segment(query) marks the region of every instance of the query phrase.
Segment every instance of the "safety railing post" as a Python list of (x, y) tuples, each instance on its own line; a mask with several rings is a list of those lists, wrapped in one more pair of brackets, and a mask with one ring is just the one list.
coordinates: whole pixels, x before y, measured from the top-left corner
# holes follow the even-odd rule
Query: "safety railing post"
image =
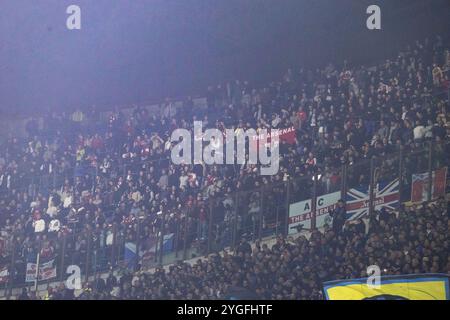
[(57, 181), (56, 176), (57, 176), (56, 171), (53, 171), (52, 174), (52, 187), (51, 191), (52, 190), (56, 189), (56, 179)]
[(40, 239), (38, 247), (38, 249), (36, 257), (36, 268), (34, 286), (34, 290), (36, 293), (37, 295), (38, 291), (39, 276), (40, 262), (40, 254), (42, 250), (42, 239)]
[(403, 151), (403, 147), (400, 147), (399, 156), (398, 181), (399, 179), (399, 203), (401, 203), (403, 199), (403, 164), (404, 166), (403, 158), (404, 154)]
[(212, 245), (211, 246), (212, 236), (213, 217), (213, 199), (210, 199), (209, 204), (209, 219), (208, 223), (207, 246), (207, 254), (210, 254)]
[(279, 220), (280, 210), (282, 206), (281, 205), (280, 207), (281, 203), (278, 203), (278, 196), (277, 199), (276, 211), (275, 224), (275, 236), (279, 236), (279, 227), (280, 223)]
[(6, 290), (6, 299), (9, 300), (12, 294), (12, 290), (14, 285), (15, 269), (15, 262), (16, 244), (16, 240), (14, 236), (12, 238), (12, 247), (11, 260), (10, 265), (8, 269), (8, 278)]
[(348, 182), (347, 179), (347, 166), (344, 162), (341, 167), (341, 194), (340, 198), (343, 199), (345, 199), (345, 197), (347, 189)]
[(256, 239), (261, 240), (262, 236), (263, 225), (264, 221), (264, 213), (263, 215), (264, 209), (264, 195), (265, 187), (263, 184), (260, 190), (260, 209), (258, 214), (259, 214), (257, 229), (257, 237), (255, 237)]
[(427, 188), (428, 186), (427, 193), (427, 201), (431, 201), (432, 200), (432, 196), (433, 178), (433, 174), (432, 176), (433, 170), (432, 166), (433, 148), (433, 143), (430, 141), (428, 145), (428, 183)]
[(370, 218), (373, 214), (374, 208), (374, 177), (375, 170), (374, 165), (374, 158), (373, 156), (370, 160), (370, 173), (369, 192), (369, 216)]
[(140, 238), (141, 227), (140, 214), (138, 214), (138, 215), (136, 218), (136, 264), (135, 269), (137, 269), (140, 263)]
[(316, 214), (317, 194), (317, 179), (318, 177), (315, 172), (313, 175), (313, 186), (311, 204), (311, 230), (315, 230), (316, 228)]
[(285, 237), (287, 237), (289, 233), (289, 220), (290, 194), (290, 187), (291, 183), (288, 179), (286, 182), (287, 186), (286, 187), (286, 206), (285, 204), (286, 210), (284, 222), (284, 227), (283, 232)]
[(63, 236), (62, 246), (61, 249), (60, 266), (60, 280), (62, 283), (64, 276), (65, 272), (64, 268), (65, 258), (65, 253), (67, 238), (66, 240), (67, 236), (65, 233)]
[(92, 236), (93, 241), (92, 248), (91, 257), (92, 273), (93, 275), (97, 275), (98, 270), (99, 266), (98, 256), (100, 249), (100, 245), (96, 234), (93, 233)]
[(237, 191), (235, 194), (234, 210), (233, 225), (233, 239), (232, 244), (233, 250), (235, 249), (238, 241), (238, 234), (237, 236), (238, 230), (238, 214), (239, 198), (239, 194)]
[(87, 245), (86, 254), (85, 273), (85, 282), (87, 283), (89, 281), (90, 267), (91, 247), (92, 241), (92, 232), (90, 228), (87, 231)]
[(187, 211), (186, 209), (186, 214), (184, 223), (183, 246), (183, 260), (186, 260), (187, 254), (187, 244), (188, 236), (189, 222), (188, 222), (190, 210), (189, 208)]
[(113, 225), (113, 234), (112, 238), (111, 253), (111, 266), (114, 267), (115, 267), (115, 257), (116, 251), (115, 253), (115, 248), (117, 241), (117, 227), (115, 222)]
[(164, 207), (162, 210), (162, 220), (160, 228), (160, 245), (159, 258), (159, 262), (162, 266), (163, 261), (163, 257), (164, 249), (163, 251), (164, 243), (165, 224), (166, 213), (166, 209)]
[(175, 258), (178, 259), (179, 244), (180, 236), (180, 223), (176, 223), (175, 230), (174, 247), (175, 254)]

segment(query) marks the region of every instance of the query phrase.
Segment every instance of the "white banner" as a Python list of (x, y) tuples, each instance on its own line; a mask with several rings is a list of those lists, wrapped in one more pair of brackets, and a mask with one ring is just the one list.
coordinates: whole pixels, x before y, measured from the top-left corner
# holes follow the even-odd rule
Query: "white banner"
[[(47, 280), (56, 277), (56, 267), (54, 264), (54, 259), (41, 263), (39, 269), (39, 276), (38, 280), (41, 281)], [(36, 272), (37, 264), (35, 263), (27, 263), (26, 274), (26, 282), (34, 282), (36, 279)]]
[[(298, 232), (298, 228), (301, 224), (303, 229), (311, 229), (311, 224), (312, 210), (311, 212), (312, 199), (301, 201), (290, 205), (289, 210), (289, 234), (294, 234)], [(318, 228), (323, 227), (326, 223), (329, 224), (331, 223), (331, 218), (329, 214), (335, 207), (338, 201), (341, 197), (340, 191), (336, 192), (317, 197), (316, 210), (316, 227)]]
[(0, 284), (6, 283), (8, 280), (9, 276), (8, 267), (2, 267), (4, 268), (0, 268)]

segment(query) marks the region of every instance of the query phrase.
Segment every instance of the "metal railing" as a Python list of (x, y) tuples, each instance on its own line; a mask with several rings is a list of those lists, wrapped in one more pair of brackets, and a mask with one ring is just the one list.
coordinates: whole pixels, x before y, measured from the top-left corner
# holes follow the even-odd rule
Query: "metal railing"
[[(339, 199), (347, 200), (347, 210), (350, 219), (363, 218), (382, 208), (391, 209), (418, 196), (422, 200), (431, 200), (445, 193), (445, 173), (449, 163), (449, 143), (427, 143), (413, 151), (401, 149), (384, 157), (376, 156), (350, 165), (344, 164), (339, 168), (330, 168), (311, 175), (298, 176), (286, 181), (262, 185), (258, 188), (193, 201), (180, 208), (163, 210), (155, 217), (142, 212), (128, 224), (113, 222), (105, 230), (88, 224), (65, 235), (46, 234), (41, 236), (38, 250), (42, 248), (42, 244), (50, 241), (55, 249), (51, 258), (57, 275), (47, 280), (38, 280), (40, 284), (57, 280), (62, 281), (67, 278), (67, 266), (76, 265), (81, 269), (82, 282), (97, 273), (124, 268), (135, 270), (149, 268), (172, 263), (178, 260), (202, 256), (228, 248), (234, 249), (243, 238), (252, 241), (278, 235), (294, 235), (303, 230), (321, 228), (331, 223), (330, 212)], [(7, 268), (10, 277), (0, 285), (9, 292), (13, 288), (36, 285), (36, 282), (26, 282), (27, 264), (37, 251), (26, 252), (24, 239), (15, 237), (6, 244), (8, 255), (3, 257), (0, 267)], [(419, 183), (412, 193), (413, 175)], [(41, 259), (41, 265), (46, 261)]]

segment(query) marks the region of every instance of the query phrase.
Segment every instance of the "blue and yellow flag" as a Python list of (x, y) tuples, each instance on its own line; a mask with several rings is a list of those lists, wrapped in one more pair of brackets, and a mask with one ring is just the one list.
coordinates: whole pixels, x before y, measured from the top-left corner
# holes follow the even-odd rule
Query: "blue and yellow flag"
[(441, 274), (420, 274), (416, 275), (388, 276), (382, 276), (378, 287), (369, 285), (366, 278), (360, 279), (338, 280), (324, 283), (324, 293), (327, 300), (450, 300), (449, 291), (449, 276)]

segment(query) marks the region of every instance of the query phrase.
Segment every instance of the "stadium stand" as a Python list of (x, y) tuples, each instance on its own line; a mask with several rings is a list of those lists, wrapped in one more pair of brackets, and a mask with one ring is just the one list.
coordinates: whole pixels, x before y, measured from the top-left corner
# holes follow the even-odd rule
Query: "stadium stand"
[[(94, 277), (95, 281), (85, 281), (79, 299), (214, 299), (232, 295), (230, 287), (248, 289), (262, 299), (322, 299), (322, 281), (364, 276), (368, 264), (381, 264), (387, 274), (424, 273), (448, 273), (448, 203), (443, 199), (420, 207), (398, 208), (400, 203), (409, 201), (413, 174), (430, 173), (438, 177), (437, 170), (448, 167), (448, 105), (450, 54), (444, 40), (438, 37), (414, 43), (396, 57), (372, 67), (329, 64), (321, 70), (288, 70), (281, 80), (258, 89), (244, 80), (207, 88), (207, 109), (194, 108), (190, 97), (180, 106), (167, 99), (156, 114), (137, 106), (129, 116), (116, 109), (105, 122), (95, 109), (67, 114), (48, 114), (41, 126), (33, 119), (27, 125), (28, 138), (22, 139), (12, 136), (0, 145), (0, 280), (8, 296), (15, 287), (32, 286), (35, 282), (35, 264), (41, 265), (40, 283), (60, 280), (61, 284), (48, 290), (45, 299), (74, 298), (74, 292), (64, 287), (65, 269), (70, 265), (81, 266), (84, 280)], [(260, 176), (255, 165), (208, 166), (201, 164), (174, 166), (170, 160), (170, 133), (177, 128), (191, 129), (195, 119), (202, 120), (205, 127), (244, 129), (251, 128), (293, 128), (293, 133), (280, 140), (280, 172), (272, 176)], [(399, 197), (391, 207), (378, 210), (371, 194), (367, 212), (361, 212), (367, 219), (338, 219), (347, 212), (332, 211), (331, 218), (317, 229), (317, 218), (310, 218), (310, 225), (296, 225), (294, 231), (309, 231), (292, 237), (289, 208), (294, 203), (338, 191), (345, 195), (348, 189), (384, 182), (398, 175)], [(272, 247), (259, 241), (270, 236), (278, 236)], [(209, 254), (209, 258), (198, 260), (192, 265), (182, 261)], [(433, 199), (438, 187), (428, 188), (428, 201)], [(100, 280), (101, 272), (111, 272), (106, 281)], [(126, 271), (116, 279), (118, 269)], [(172, 264), (167, 271), (159, 266)], [(29, 296), (25, 288), (21, 298)], [(143, 271), (155, 267), (151, 274)]]

